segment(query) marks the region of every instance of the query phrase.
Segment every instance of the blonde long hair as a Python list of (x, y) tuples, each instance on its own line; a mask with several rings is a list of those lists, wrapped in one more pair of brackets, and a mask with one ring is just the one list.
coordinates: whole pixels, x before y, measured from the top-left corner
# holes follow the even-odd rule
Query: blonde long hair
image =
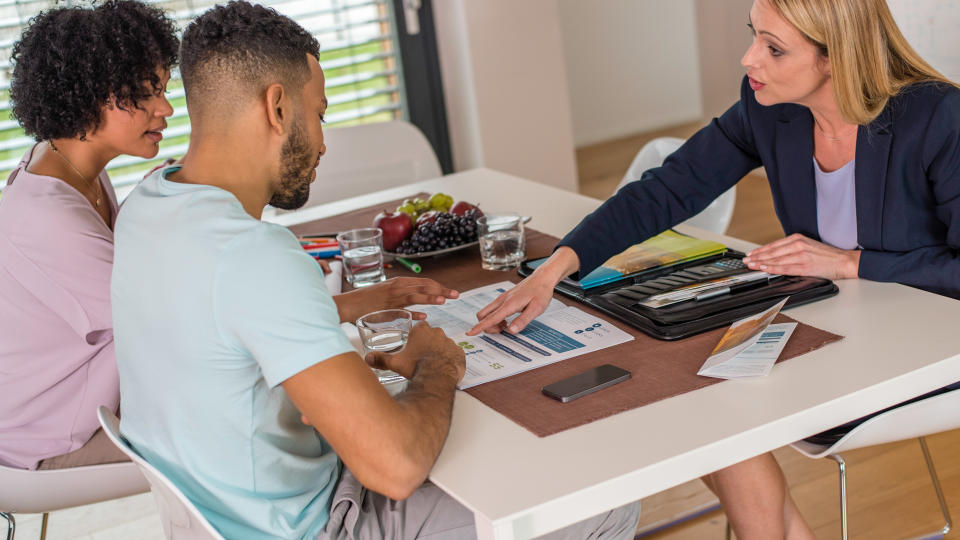
[(885, 0), (769, 0), (770, 4), (830, 59), (834, 93), (840, 112), (847, 121), (863, 125), (869, 124), (881, 113), (890, 98), (897, 95), (903, 88), (914, 83), (932, 81), (957, 86), (930, 65), (911, 47), (898, 28)]

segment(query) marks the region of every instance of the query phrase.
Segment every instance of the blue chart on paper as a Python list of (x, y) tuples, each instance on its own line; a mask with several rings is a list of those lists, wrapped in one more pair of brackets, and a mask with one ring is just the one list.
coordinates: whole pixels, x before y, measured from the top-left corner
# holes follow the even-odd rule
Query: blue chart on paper
[(531, 359), (508, 347), (502, 344), (501, 344), (487, 336), (483, 335), (479, 337), (480, 339), (503, 352), (520, 360), (526, 362), (531, 362)]
[(758, 344), (769, 343), (777, 343), (779, 340), (786, 333), (783, 331), (769, 331), (763, 333), (757, 342)]
[(558, 353), (570, 351), (579, 348), (585, 347), (585, 345), (563, 334), (552, 328), (534, 320), (527, 325), (527, 326), (520, 334), (531, 340), (540, 344)]
[(543, 356), (551, 356), (551, 353), (533, 345), (527, 342), (508, 332), (501, 332), (499, 335), (504, 338), (508, 339), (534, 352)]

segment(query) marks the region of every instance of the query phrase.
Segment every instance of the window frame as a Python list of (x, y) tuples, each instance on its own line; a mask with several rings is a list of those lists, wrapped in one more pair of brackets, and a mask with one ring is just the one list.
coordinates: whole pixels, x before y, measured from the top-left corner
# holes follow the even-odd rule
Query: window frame
[[(449, 135), (440, 66), (435, 24), (432, 8), (432, 0), (392, 0), (397, 25), (397, 40), (399, 44), (409, 121), (418, 127), (424, 134), (433, 147), (445, 175), (453, 172), (452, 150)], [(418, 4), (420, 8), (415, 10), (419, 19), (419, 33), (411, 35), (408, 31), (406, 16), (411, 12), (405, 9), (406, 4)]]
[[(407, 34), (403, 0), (370, 0), (369, 4), (383, 6), (384, 16), (393, 20), (382, 24), (393, 24), (392, 33), (389, 28), (380, 34), (382, 40), (392, 43), (392, 51), (385, 51), (377, 55), (394, 59), (392, 86), (373, 94), (397, 92), (397, 107), (383, 107), (381, 112), (392, 112), (395, 119), (404, 118), (421, 129), (433, 147), (444, 173), (452, 172), (452, 162), (440, 74), (435, 31), (430, 0), (423, 0), (418, 14), (421, 32), (415, 35)], [(120, 156), (107, 165), (115, 188), (121, 197), (135, 185), (136, 181), (133, 177), (148, 171), (154, 166), (151, 161), (129, 156)], [(208, 8), (197, 9), (190, 5), (185, 9), (167, 8), (163, 0), (140, 0), (159, 7), (182, 28)], [(10, 144), (8, 150), (19, 150), (21, 156), (34, 142), (31, 137), (23, 138), (22, 133), (10, 136), (20, 144)], [(166, 140), (189, 133), (189, 121), (183, 126), (173, 126), (164, 132)], [(186, 150), (186, 142), (162, 147), (156, 161), (175, 149), (178, 156)], [(281, 6), (292, 0), (261, 0), (262, 4), (282, 11)], [(306, 27), (303, 19), (315, 15), (316, 11), (308, 11), (300, 16), (290, 16)], [(182, 98), (183, 88), (176, 88), (168, 94), (168, 99)], [(142, 173), (130, 170), (118, 171), (119, 167), (140, 165), (144, 166)], [(56, 5), (48, 0), (42, 9), (48, 9)], [(0, 178), (0, 194), (5, 184), (5, 178)], [(12, 153), (5, 160), (20, 159)], [(361, 89), (358, 101), (367, 97)], [(186, 110), (176, 112), (186, 119)], [(18, 9), (22, 0), (13, 0)], [(355, 6), (344, 5), (339, 8), (350, 9)], [(320, 28), (308, 28), (313, 34)], [(74, 4), (68, 0), (67, 5)]]

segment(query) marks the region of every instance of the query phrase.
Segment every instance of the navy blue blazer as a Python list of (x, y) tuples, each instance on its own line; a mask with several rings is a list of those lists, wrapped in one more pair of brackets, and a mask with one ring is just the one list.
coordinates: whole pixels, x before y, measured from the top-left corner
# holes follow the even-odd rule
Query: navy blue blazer
[[(855, 182), (858, 242), (862, 249), (858, 276), (871, 280), (901, 283), (960, 299), (960, 89), (945, 84), (923, 83), (903, 89), (871, 124), (859, 127), (856, 149)], [(777, 215), (786, 234), (799, 233), (819, 241), (813, 161), (813, 116), (807, 107), (791, 104), (761, 106), (744, 77), (740, 101), (693, 136), (660, 167), (646, 171), (640, 181), (629, 183), (586, 218), (559, 243), (570, 247), (580, 256), (580, 276), (590, 272), (611, 256), (693, 216), (755, 168), (763, 166), (767, 172)]]

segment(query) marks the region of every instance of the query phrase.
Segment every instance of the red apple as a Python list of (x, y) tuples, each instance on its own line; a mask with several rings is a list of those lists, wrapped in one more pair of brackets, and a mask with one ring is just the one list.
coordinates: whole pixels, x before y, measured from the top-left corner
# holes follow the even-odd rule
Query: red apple
[(415, 229), (426, 223), (433, 223), (440, 214), (440, 212), (435, 210), (431, 210), (423, 213), (417, 219), (413, 229)]
[(384, 210), (377, 215), (373, 221), (373, 226), (381, 229), (382, 233), (382, 243), (383, 249), (390, 252), (394, 252), (399, 245), (412, 234), (413, 229), (413, 225), (409, 215), (401, 212), (392, 212), (388, 210)]
[(450, 210), (450, 213), (456, 215), (460, 216), (465, 215), (468, 211), (472, 210), (476, 210), (476, 217), (483, 216), (483, 212), (476, 206), (465, 201), (459, 201), (454, 204)]

